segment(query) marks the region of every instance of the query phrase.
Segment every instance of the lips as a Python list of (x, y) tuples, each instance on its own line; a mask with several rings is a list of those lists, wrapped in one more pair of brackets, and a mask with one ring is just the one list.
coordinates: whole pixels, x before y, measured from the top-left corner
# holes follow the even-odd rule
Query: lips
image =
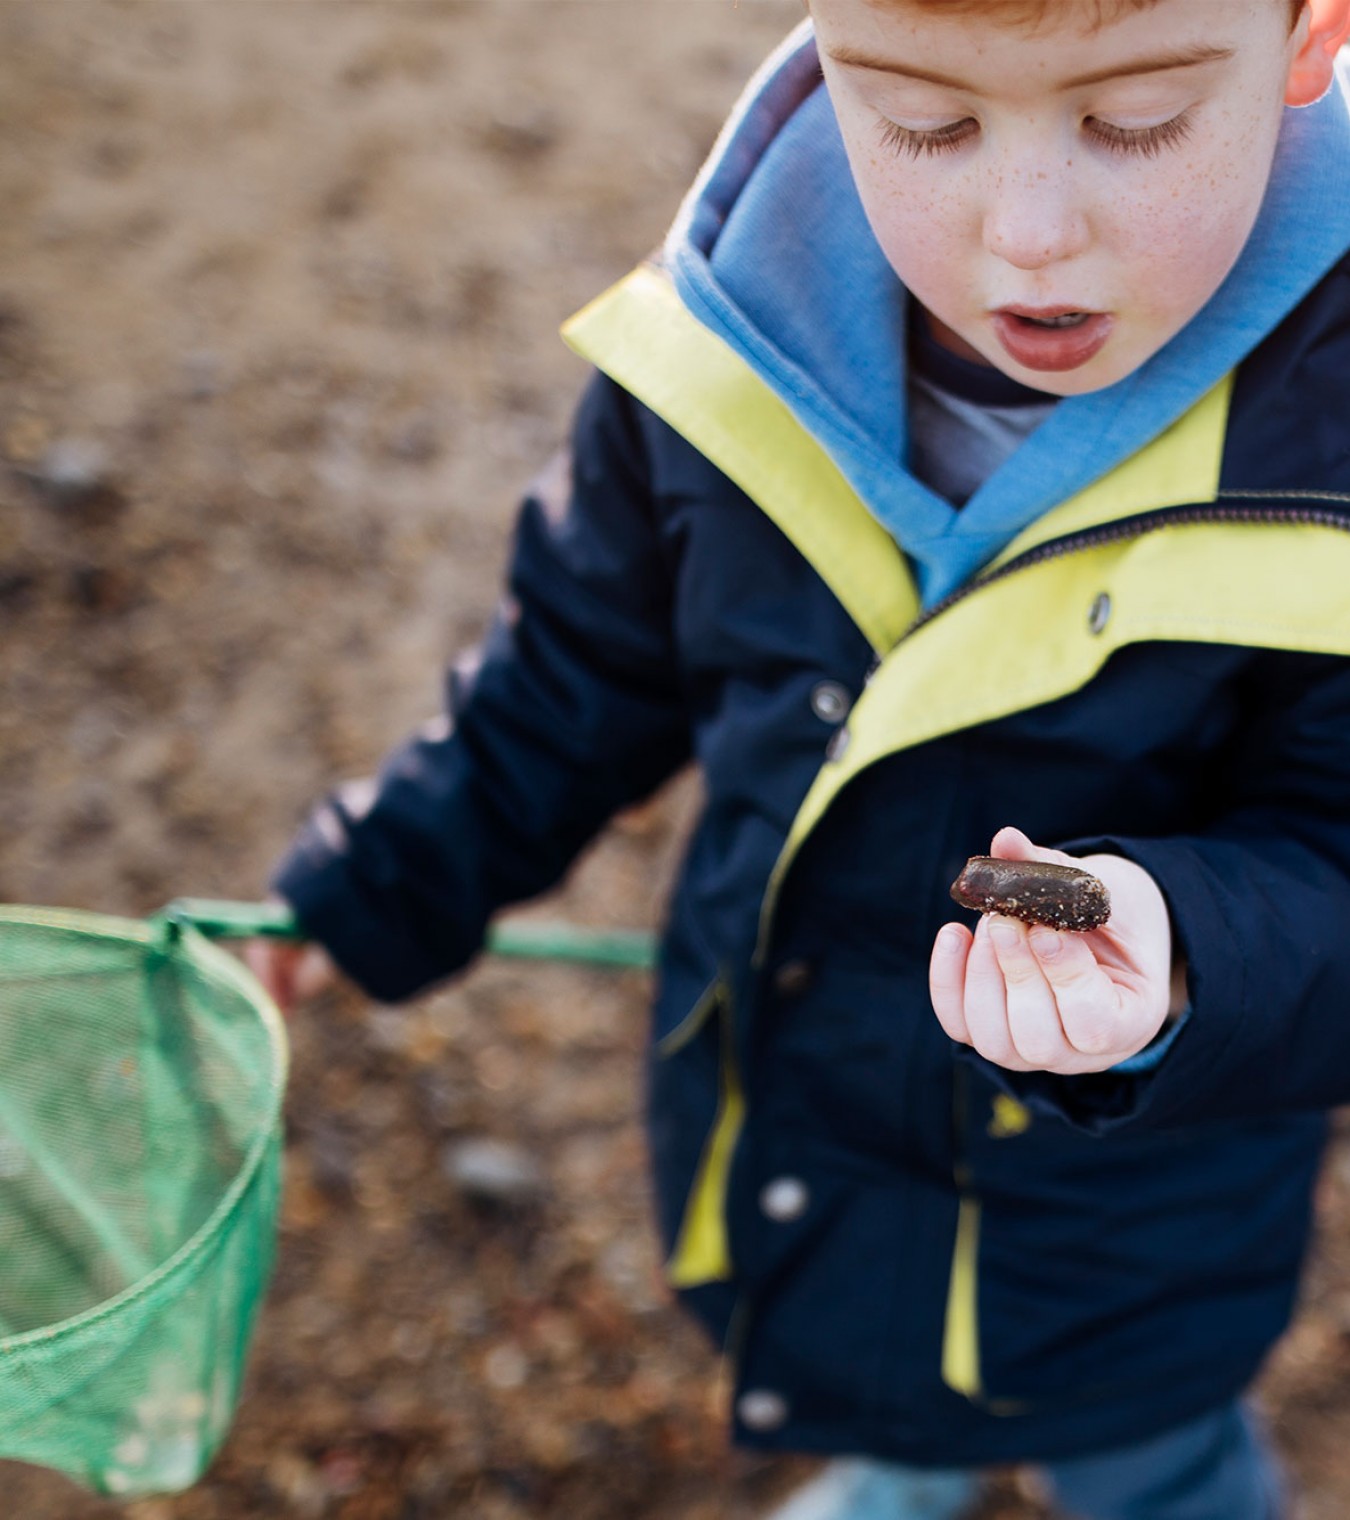
[(995, 333), (1002, 347), (1017, 364), (1031, 370), (1046, 372), (1069, 371), (1089, 362), (1105, 345), (1114, 326), (1114, 319), (1109, 313), (1086, 311), (1067, 306), (1041, 307), (1010, 305), (996, 310), (991, 314)]

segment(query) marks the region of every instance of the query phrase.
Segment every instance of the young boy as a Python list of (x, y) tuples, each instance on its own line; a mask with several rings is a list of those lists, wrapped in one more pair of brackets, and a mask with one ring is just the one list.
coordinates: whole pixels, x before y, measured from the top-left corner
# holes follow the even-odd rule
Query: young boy
[[(450, 679), (451, 720), (396, 752), (373, 788), (337, 794), (316, 812), (276, 879), (309, 934), (374, 995), (402, 998), (464, 966), (498, 908), (548, 888), (607, 818), (696, 757), (708, 794), (664, 933), (649, 1077), (652, 1154), (670, 1277), (734, 1361), (736, 1437), (755, 1446), (846, 1454), (790, 1513), (855, 1519), (961, 1513), (981, 1464), (1040, 1462), (1064, 1505), (1096, 1520), (1274, 1520), (1277, 1483), (1237, 1400), (1289, 1318), (1328, 1109), (1350, 1091), (1350, 367), (1350, 125), (1332, 61), (1350, 26), (1350, 0), (813, 0), (811, 17), (756, 78), (681, 212), (662, 256), (573, 320), (568, 338), (599, 370), (579, 412), (570, 463), (524, 503), (507, 602), (476, 664)], [(1000, 917), (950, 924), (949, 882), (991, 839), (997, 855), (1082, 862), (1110, 887), (1106, 928), (1070, 935)], [(280, 1000), (293, 1001), (316, 959), (255, 947), (252, 959)]]

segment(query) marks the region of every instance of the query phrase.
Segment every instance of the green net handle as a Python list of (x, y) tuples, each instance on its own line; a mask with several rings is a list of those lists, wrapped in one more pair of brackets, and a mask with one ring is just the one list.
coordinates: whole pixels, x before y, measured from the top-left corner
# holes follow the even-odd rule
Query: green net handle
[[(490, 953), (508, 957), (561, 961), (623, 969), (652, 970), (656, 961), (656, 937), (647, 931), (597, 930), (568, 923), (510, 919), (490, 926), (485, 946)], [(266, 937), (297, 939), (304, 937), (292, 910), (282, 903), (242, 902), (183, 897), (169, 904), (158, 916), (170, 925), (188, 925), (211, 939)]]

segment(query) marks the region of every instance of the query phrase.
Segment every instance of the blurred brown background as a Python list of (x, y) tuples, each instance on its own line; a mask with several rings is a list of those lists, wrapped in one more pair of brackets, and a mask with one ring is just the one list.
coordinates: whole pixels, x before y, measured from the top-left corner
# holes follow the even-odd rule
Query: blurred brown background
[[(744, 78), (801, 13), (795, 0), (8, 0), (0, 5), (0, 898), (141, 914), (182, 893), (253, 897), (306, 803), (336, 778), (364, 772), (405, 728), (437, 708), (442, 661), (479, 632), (492, 604), (517, 493), (561, 440), (584, 371), (555, 338), (558, 323), (656, 244)], [(725, 1390), (713, 1355), (664, 1298), (650, 1232), (636, 1088), (646, 986), (641, 976), (486, 962), (453, 987), (403, 1009), (334, 996), (296, 1021), (281, 1257), (235, 1433), (207, 1479), (188, 1495), (116, 1508), (48, 1474), (0, 1463), (0, 1514), (27, 1520), (240, 1520), (244, 1517), (746, 1520), (808, 1469), (734, 1457), (721, 1434)], [(1323, 1242), (1301, 1322), (1268, 1378), (1267, 1405), (1305, 1490), (1304, 1520), (1345, 1520), (1350, 1498), (1350, 1158), (1339, 1145), (1325, 1183)], [(547, 914), (638, 928), (655, 924), (694, 790), (689, 782), (616, 825)], [(1043, 1514), (1030, 1484), (1009, 1474), (987, 1512), (1011, 1520)]]

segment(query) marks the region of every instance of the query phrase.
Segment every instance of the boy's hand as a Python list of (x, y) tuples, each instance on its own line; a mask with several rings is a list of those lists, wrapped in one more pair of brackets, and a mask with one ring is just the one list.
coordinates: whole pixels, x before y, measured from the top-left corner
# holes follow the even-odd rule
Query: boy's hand
[(1079, 859), (1036, 846), (1018, 830), (1006, 827), (995, 836), (990, 853), (1001, 858), (1062, 863), (1086, 869), (1103, 881), (1111, 896), (1112, 914), (1104, 927), (1085, 933), (1063, 932), (992, 914), (981, 919), (974, 935), (961, 924), (947, 924), (936, 937), (930, 967), (930, 989), (936, 1015), (951, 1039), (971, 1046), (989, 1061), (1013, 1071), (1048, 1071), (1065, 1075), (1103, 1071), (1141, 1050), (1160, 1031), (1174, 1002), (1171, 927), (1164, 899), (1152, 877), (1140, 866), (1122, 857), (1101, 854)]
[(334, 984), (338, 975), (335, 965), (325, 951), (315, 943), (256, 938), (242, 942), (240, 952), (244, 961), (284, 1015), (289, 1016), (299, 1004), (308, 1001)]

